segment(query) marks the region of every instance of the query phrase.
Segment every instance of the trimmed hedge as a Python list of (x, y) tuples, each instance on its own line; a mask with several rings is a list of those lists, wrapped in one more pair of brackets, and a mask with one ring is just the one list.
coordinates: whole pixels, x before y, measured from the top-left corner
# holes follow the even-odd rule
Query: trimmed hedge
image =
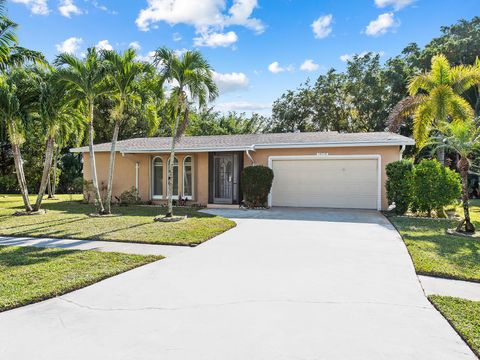
[(413, 199), (414, 181), (413, 168), (414, 170), (413, 162), (409, 160), (403, 160), (390, 163), (386, 166), (387, 181), (386, 183), (387, 197), (390, 204), (396, 203), (395, 204), (394, 212), (399, 215), (402, 215), (406, 213)]
[(450, 205), (460, 198), (461, 194), (461, 182), (459, 174), (441, 164), (436, 160), (429, 160), (425, 159), (415, 166), (414, 173), (414, 196), (412, 204), (412, 210), (417, 211), (425, 212), (431, 215), (432, 210), (441, 209), (446, 206)]
[(386, 184), (388, 201), (396, 204), (395, 213), (400, 214), (404, 214), (410, 207), (413, 212), (425, 212), (430, 216), (433, 210), (437, 210), (437, 213), (442, 212), (444, 207), (455, 203), (461, 197), (461, 182), (459, 174), (452, 170), (442, 165), (436, 160), (423, 159), (418, 165), (414, 165), (409, 161), (405, 160), (389, 163), (386, 168), (387, 176)]
[(268, 207), (268, 197), (272, 184), (274, 176), (272, 169), (265, 166), (259, 166), (251, 166), (244, 168), (241, 174), (241, 185), (244, 197), (245, 206), (254, 208), (259, 207)]

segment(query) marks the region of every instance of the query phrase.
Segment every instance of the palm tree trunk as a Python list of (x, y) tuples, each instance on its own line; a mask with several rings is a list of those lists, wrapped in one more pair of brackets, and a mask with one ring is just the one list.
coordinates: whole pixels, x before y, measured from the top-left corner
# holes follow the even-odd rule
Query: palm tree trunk
[(94, 190), (97, 203), (98, 210), (100, 214), (103, 214), (105, 211), (98, 184), (98, 180), (97, 176), (96, 167), (95, 157), (93, 145), (94, 130), (93, 126), (94, 110), (94, 104), (92, 99), (89, 102), (89, 155), (91, 175), (92, 179), (92, 183)]
[(445, 149), (443, 148), (439, 148), (437, 151), (437, 159), (444, 167), (445, 165)]
[(105, 212), (109, 215), (111, 212), (111, 204), (112, 192), (113, 180), (114, 170), (116, 151), (116, 144), (118, 137), (120, 122), (115, 120), (114, 130), (111, 144), (110, 157), (108, 177), (107, 193), (105, 203)]
[(52, 192), (52, 188), (51, 183), (52, 183), (51, 179), (51, 175), (50, 173), (48, 179), (47, 183), (47, 187), (48, 199), (52, 199), (53, 197)]
[[(167, 213), (164, 217), (173, 217), (173, 175), (174, 167), (175, 153), (176, 137), (178, 129), (180, 114), (180, 110), (178, 110), (176, 114), (174, 127), (172, 135), (171, 143), (170, 158), (168, 165), (167, 172)], [(178, 109), (182, 109), (182, 106), (178, 106)]]
[(34, 211), (32, 207), (29, 200), (28, 190), (24, 173), (23, 166), (23, 161), (22, 159), (19, 145), (15, 143), (12, 143), (12, 149), (17, 178), (21, 194), (23, 199), (25, 210), (28, 212)]
[(34, 208), (35, 212), (36, 211), (40, 210), (41, 205), (45, 192), (51, 169), (54, 152), (54, 138), (51, 136), (49, 136), (46, 143), (46, 148), (44, 164), (43, 172), (42, 176), (39, 190)]
[[(471, 222), (469, 210), (468, 184), (468, 176), (469, 164), (468, 159), (461, 158), (458, 166), (461, 174), (462, 184), (462, 202), (464, 214), (464, 218), (458, 225), (456, 229), (459, 232), (463, 231), (471, 234), (475, 233), (475, 227)], [(466, 228), (463, 230), (463, 226)]]
[(55, 152), (53, 164), (53, 170), (52, 175), (51, 188), (52, 198), (55, 198), (56, 192), (57, 172), (58, 161), (59, 153), (60, 150), (58, 146)]

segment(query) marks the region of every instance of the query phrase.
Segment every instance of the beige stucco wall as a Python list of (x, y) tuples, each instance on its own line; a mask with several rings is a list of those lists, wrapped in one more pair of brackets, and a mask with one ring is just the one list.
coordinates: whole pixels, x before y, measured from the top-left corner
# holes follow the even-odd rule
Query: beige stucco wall
[[(385, 168), (386, 164), (400, 159), (400, 146), (386, 146), (384, 147), (344, 147), (289, 149), (278, 149), (258, 150), (250, 153), (256, 164), (268, 166), (268, 160), (270, 156), (315, 155), (319, 153), (326, 153), (332, 155), (380, 155), (382, 167), (381, 177), (382, 181), (382, 209), (388, 208), (385, 186), (386, 177)], [(139, 167), (139, 194), (142, 200), (146, 201), (151, 200), (151, 161), (156, 156), (160, 156), (164, 162), (164, 194), (166, 193), (167, 167), (168, 154), (123, 154), (117, 153), (113, 187), (113, 195), (118, 196), (124, 191), (135, 186), (135, 168), (137, 162)], [(188, 155), (192, 155), (194, 166), (194, 193), (192, 201), (199, 204), (207, 204), (208, 200), (208, 153), (177, 153), (179, 164), (179, 190), (182, 194), (183, 180), (183, 159)], [(109, 153), (103, 152), (96, 153), (97, 173), (100, 186), (106, 188), (109, 159)], [(91, 180), (88, 152), (83, 155), (84, 163), (84, 179)], [(244, 159), (244, 165), (248, 166), (252, 164), (246, 153)]]
[[(163, 162), (163, 182), (164, 196), (166, 195), (167, 181), (167, 161), (170, 155), (163, 153), (139, 154), (125, 154), (117, 153), (115, 163), (113, 187), (113, 197), (118, 196), (123, 192), (130, 189), (136, 185), (136, 165), (138, 162), (138, 189), (140, 198), (145, 201), (152, 200), (151, 177), (151, 172), (152, 160), (157, 156), (162, 158)], [(208, 200), (208, 153), (197, 153), (193, 154), (177, 153), (176, 156), (179, 163), (179, 181), (178, 186), (180, 194), (182, 194), (183, 184), (183, 160), (188, 155), (192, 156), (193, 161), (194, 185), (193, 183), (194, 192), (192, 201), (201, 204), (207, 204)], [(97, 173), (100, 188), (106, 189), (107, 181), (108, 177), (109, 153), (103, 152), (95, 153)], [(83, 172), (85, 180), (91, 180), (89, 157), (89, 153), (84, 153), (83, 158)], [(154, 202), (162, 202), (160, 199)]]

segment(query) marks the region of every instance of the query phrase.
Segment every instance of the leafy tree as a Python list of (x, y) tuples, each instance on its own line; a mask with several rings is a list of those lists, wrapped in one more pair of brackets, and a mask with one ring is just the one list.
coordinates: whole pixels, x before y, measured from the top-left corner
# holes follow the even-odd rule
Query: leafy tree
[(180, 57), (173, 51), (164, 47), (156, 50), (154, 57), (154, 65), (162, 65), (160, 72), (162, 77), (171, 84), (171, 92), (169, 100), (169, 114), (173, 124), (171, 136), (172, 136), (169, 166), (168, 167), (168, 184), (167, 188), (168, 204), (168, 211), (166, 217), (173, 217), (173, 202), (172, 198), (173, 190), (173, 173), (176, 143), (182, 136), (189, 122), (189, 100), (197, 102), (200, 108), (205, 106), (208, 100), (213, 101), (218, 94), (218, 90), (213, 78), (211, 66), (202, 55), (199, 51), (187, 51)]
[(74, 128), (76, 123), (82, 123), (82, 115), (72, 106), (72, 102), (66, 94), (66, 83), (58, 81), (55, 72), (42, 73), (36, 78), (40, 79), (38, 89), (37, 112), (44, 130), (46, 147), (45, 152), (43, 171), (37, 198), (33, 209), (39, 211), (47, 187), (55, 154), (55, 142), (58, 138), (60, 134), (65, 133), (60, 131), (62, 127)]
[(25, 176), (24, 167), (21, 151), (21, 147), (25, 140), (25, 125), (33, 111), (33, 106), (36, 96), (35, 85), (35, 81), (32, 74), (22, 69), (16, 69), (0, 76), (0, 119), (5, 127), (11, 144), (17, 178), (25, 209), (28, 212), (33, 211), (28, 195), (28, 188)]
[(113, 179), (116, 149), (116, 145), (118, 138), (120, 128), (126, 119), (125, 113), (125, 109), (130, 106), (135, 106), (141, 103), (141, 99), (139, 95), (138, 88), (136, 81), (141, 74), (145, 71), (146, 65), (136, 61), (136, 51), (130, 48), (121, 55), (115, 51), (107, 51), (103, 52), (103, 56), (107, 63), (107, 69), (109, 85), (115, 89), (110, 95), (115, 104), (110, 114), (114, 124), (113, 134), (111, 141), (110, 158), (107, 185), (107, 192), (105, 202), (105, 211), (107, 214), (111, 213), (111, 206)]
[(468, 175), (470, 168), (470, 159), (480, 147), (480, 131), (475, 122), (471, 120), (465, 121), (455, 121), (446, 125), (439, 136), (433, 139), (432, 142), (441, 148), (447, 148), (456, 152), (460, 158), (457, 163), (457, 167), (460, 173), (462, 181), (462, 201), (464, 217), (457, 227), (457, 231), (463, 231), (467, 233), (475, 233), (475, 228), (470, 219), (469, 206)]
[[(470, 88), (480, 82), (479, 66), (459, 66), (451, 67), (445, 56), (437, 55), (432, 58), (431, 71), (415, 76), (410, 80), (408, 85), (409, 95), (398, 103), (390, 114), (389, 119), (389, 127), (391, 131), (395, 131), (404, 119), (409, 116), (413, 116), (413, 135), (419, 147), (423, 147), (427, 141), (430, 133), (433, 129), (453, 119), (466, 121), (474, 117), (473, 110), (469, 104), (461, 95)], [(443, 157), (439, 159), (443, 164)]]
[(85, 59), (80, 59), (73, 55), (65, 53), (59, 55), (55, 61), (56, 65), (62, 66), (57, 72), (58, 76), (66, 85), (66, 89), (71, 95), (82, 107), (85, 113), (89, 127), (89, 155), (92, 183), (99, 212), (101, 214), (105, 213), (105, 209), (103, 203), (98, 183), (94, 150), (94, 115), (95, 101), (102, 95), (110, 91), (105, 85), (105, 80), (106, 70), (105, 65), (99, 57), (95, 48), (88, 48)]

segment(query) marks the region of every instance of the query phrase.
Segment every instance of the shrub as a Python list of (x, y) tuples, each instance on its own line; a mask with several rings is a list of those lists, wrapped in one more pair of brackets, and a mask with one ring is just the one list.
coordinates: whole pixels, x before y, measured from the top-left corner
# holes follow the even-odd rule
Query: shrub
[(14, 194), (19, 192), (19, 189), (17, 180), (16, 176), (12, 174), (13, 175), (10, 175), (0, 176), (0, 193)]
[(461, 196), (461, 184), (460, 177), (455, 171), (443, 166), (436, 160), (422, 160), (419, 164), (415, 166), (414, 173), (414, 197), (412, 205), (413, 210), (417, 211), (426, 212), (430, 217), (432, 210), (443, 209), (443, 207), (453, 204)]
[(241, 185), (244, 196), (244, 200), (247, 207), (266, 207), (268, 204), (268, 197), (272, 184), (274, 175), (272, 170), (270, 168), (263, 166), (251, 166), (244, 168), (241, 174)]
[(121, 193), (119, 197), (117, 198), (120, 204), (120, 205), (124, 206), (140, 204), (141, 200), (139, 196), (138, 197), (138, 192), (136, 188), (131, 186), (130, 190), (125, 191)]
[(78, 194), (83, 192), (84, 181), (83, 177), (76, 177), (75, 180), (74, 178), (70, 187), (67, 187), (67, 192), (72, 193)]
[(412, 161), (406, 160), (403, 160), (390, 163), (386, 166), (387, 181), (386, 183), (387, 197), (390, 204), (395, 203), (395, 207), (394, 212), (397, 214), (402, 215), (406, 213), (412, 201), (414, 184), (413, 177), (413, 165)]

